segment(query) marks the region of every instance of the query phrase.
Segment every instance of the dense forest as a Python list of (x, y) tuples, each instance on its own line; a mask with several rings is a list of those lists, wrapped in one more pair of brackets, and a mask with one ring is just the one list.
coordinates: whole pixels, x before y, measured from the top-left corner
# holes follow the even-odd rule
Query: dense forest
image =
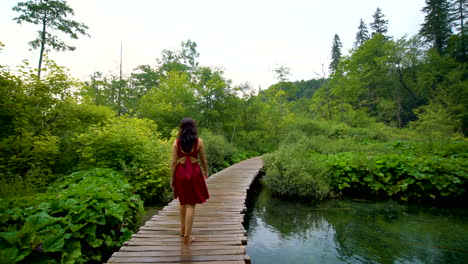
[[(146, 204), (166, 202), (172, 198), (169, 173), (170, 147), (176, 135), (179, 121), (188, 115), (198, 121), (200, 136), (205, 140), (211, 174), (246, 158), (264, 155), (265, 169), (264, 183), (277, 195), (316, 199), (358, 194), (379, 197), (392, 197), (402, 200), (465, 199), (468, 185), (467, 157), (468, 109), (467, 28), (465, 19), (468, 8), (465, 0), (428, 0), (423, 11), (426, 16), (418, 35), (396, 38), (387, 34), (388, 23), (382, 10), (377, 8), (369, 25), (362, 20), (357, 23), (356, 39), (352, 49), (344, 53), (338, 34), (331, 41), (330, 74), (308, 80), (289, 81), (290, 71), (286, 66), (276, 69), (278, 82), (265, 90), (257, 90), (248, 83), (233, 85), (220, 68), (199, 65), (196, 41), (184, 40), (178, 50), (163, 50), (155, 65), (140, 65), (130, 73), (106, 74), (96, 71), (86, 80), (77, 80), (44, 53), (46, 44), (57, 50), (73, 49), (46, 32), (30, 44), (40, 50), (39, 68), (26, 64), (14, 70), (10, 65), (0, 65), (0, 263), (28, 263), (40, 261), (47, 263), (68, 263), (101, 262), (130, 236), (135, 224), (136, 213)], [(86, 32), (86, 25), (67, 23), (71, 38)], [(15, 8), (21, 14), (27, 14), (27, 5), (19, 3)], [(69, 8), (64, 1), (49, 1), (63, 4), (60, 8)]]

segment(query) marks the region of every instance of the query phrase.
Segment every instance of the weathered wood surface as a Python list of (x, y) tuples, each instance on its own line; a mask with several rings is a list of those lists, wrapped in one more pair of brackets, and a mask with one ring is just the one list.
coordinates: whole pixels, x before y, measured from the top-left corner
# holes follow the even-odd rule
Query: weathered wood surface
[(134, 234), (131, 240), (126, 242), (108, 261), (108, 263), (186, 263), (194, 264), (203, 263), (216, 264), (220, 263), (231, 264), (250, 263), (250, 259), (247, 255), (245, 250), (247, 242), (246, 232), (242, 224), (246, 210), (245, 203), (248, 190), (263, 165), (261, 158), (257, 157), (238, 163), (219, 172), (208, 178), (207, 182), (210, 198), (206, 203), (196, 206), (194, 223), (192, 233), (196, 239), (191, 245), (184, 245), (180, 236), (179, 201), (174, 200), (161, 210), (143, 225), (137, 234)]

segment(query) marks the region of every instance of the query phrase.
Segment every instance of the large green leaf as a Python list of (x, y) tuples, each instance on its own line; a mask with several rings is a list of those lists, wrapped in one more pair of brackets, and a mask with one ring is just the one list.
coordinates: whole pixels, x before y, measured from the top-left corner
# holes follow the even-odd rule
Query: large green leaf
[(49, 233), (44, 237), (42, 247), (45, 253), (46, 252), (54, 252), (61, 251), (63, 248), (65, 243), (65, 239), (70, 237), (70, 234), (65, 234), (65, 230), (64, 230), (58, 225), (56, 225), (49, 229)]
[(8, 248), (2, 248), (0, 251), (0, 263), (5, 264), (16, 263), (16, 259), (18, 255), (19, 252), (18, 248), (14, 247), (10, 247)]
[(15, 259), (15, 261), (20, 261), (24, 259), (24, 258), (30, 254), (31, 254), (32, 250), (31, 248), (23, 248), (18, 254)]
[(48, 214), (47, 213), (42, 211), (34, 215), (30, 216), (26, 219), (26, 225), (28, 225), (34, 230), (40, 230), (45, 227), (54, 223), (60, 219), (58, 219), (53, 217)]
[(125, 210), (124, 206), (120, 204), (116, 204), (106, 209), (106, 212), (110, 215), (115, 217), (120, 221), (122, 221), (124, 216)]
[[(14, 245), (16, 243), (14, 242), (18, 240), (18, 231), (13, 231), (15, 232), (1, 232), (0, 235), (0, 247), (6, 247), (9, 245)], [(5, 244), (9, 244), (7, 245)]]
[(68, 243), (67, 242), (66, 249), (63, 253), (61, 262), (65, 264), (75, 264), (73, 263), (79, 262), (80, 257), (82, 256), (81, 247), (81, 243), (78, 241), (72, 241), (74, 242)]
[(91, 246), (96, 248), (101, 246), (102, 245), (104, 241), (101, 239), (93, 238), (95, 239), (88, 239), (89, 246), (90, 244)]

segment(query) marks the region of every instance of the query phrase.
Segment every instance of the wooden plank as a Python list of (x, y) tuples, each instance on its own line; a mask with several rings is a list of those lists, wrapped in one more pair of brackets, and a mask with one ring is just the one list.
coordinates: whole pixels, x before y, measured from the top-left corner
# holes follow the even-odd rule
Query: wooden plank
[[(152, 246), (122, 246), (119, 252), (125, 252), (130, 251), (134, 252), (143, 251), (177, 251), (186, 250), (192, 251), (209, 250), (215, 252), (215, 251), (224, 250), (234, 249), (246, 251), (244, 246), (215, 245), (196, 245), (195, 243), (191, 245), (185, 245), (181, 244), (177, 245), (165, 245), (156, 247)], [(126, 254), (128, 256), (132, 254)]]
[(232, 249), (218, 250), (197, 250), (189, 249), (173, 251), (134, 251), (136, 252), (128, 251), (126, 252), (121, 250), (117, 256), (120, 257), (173, 257), (196, 256), (216, 256), (223, 255), (221, 256), (230, 255), (245, 255), (245, 250), (240, 249)]
[[(139, 241), (158, 242), (164, 243), (167, 242), (180, 242), (182, 238), (182, 237), (178, 236), (168, 237), (156, 237), (150, 236), (146, 237), (142, 236), (137, 236), (139, 237), (134, 237), (130, 240), (124, 243), (135, 243)], [(246, 237), (244, 236), (235, 236), (232, 234), (229, 236), (222, 237), (216, 236), (207, 236), (205, 233), (205, 236), (196, 236), (196, 242), (220, 241), (225, 241), (229, 242), (234, 241), (240, 241), (246, 239)]]
[[(136, 234), (132, 235), (132, 237), (155, 237), (163, 239), (166, 238), (175, 238), (180, 237), (179, 234), (165, 234), (167, 235), (159, 234), (160, 235), (150, 232), (142, 233), (144, 232), (139, 232)], [(196, 237), (234, 237), (244, 237), (245, 235), (239, 233), (229, 234), (219, 234), (221, 233), (216, 234), (212, 234), (202, 233), (204, 234), (200, 234)]]
[[(243, 228), (243, 225), (237, 222), (238, 223), (230, 222), (225, 222), (224, 224), (221, 222), (209, 224), (205, 224), (207, 222), (199, 223), (194, 222), (193, 227), (195, 229), (203, 230), (205, 228)], [(160, 230), (159, 228), (169, 229), (174, 230), (179, 230), (180, 228), (180, 224), (178, 223), (162, 223), (152, 222), (153, 224), (147, 224), (141, 227), (141, 228), (145, 228), (147, 230)]]
[[(247, 237), (241, 237), (229, 239), (222, 239), (214, 237), (212, 238), (208, 237), (204, 238), (197, 237), (194, 243), (202, 245), (206, 245), (207, 244), (211, 245), (215, 244), (224, 245), (246, 245)], [(182, 237), (174, 238), (156, 239), (139, 237), (137, 241), (128, 241), (123, 244), (126, 245), (135, 245), (139, 244), (147, 246), (147, 245), (151, 245), (150, 243), (155, 246), (162, 245), (180, 245), (182, 241)]]
[[(245, 231), (245, 230), (242, 226), (242, 225), (237, 226), (227, 225), (224, 225), (216, 227), (214, 226), (206, 227), (194, 227), (193, 230), (196, 231), (219, 231), (238, 230)], [(168, 227), (157, 225), (155, 226), (144, 226), (140, 228), (140, 230), (155, 231), (171, 231), (175, 232), (180, 231), (180, 227)]]
[(137, 262), (146, 263), (156, 263), (165, 262), (169, 263), (188, 262), (223, 261), (221, 262), (228, 261), (245, 261), (244, 255), (219, 255), (197, 256), (184, 255), (182, 256), (154, 257), (136, 257), (112, 256), (109, 261), (109, 263), (133, 263)]
[[(232, 221), (225, 220), (227, 221), (210, 222), (206, 221), (203, 222), (199, 221), (194, 221), (193, 225), (194, 227), (201, 226), (199, 227), (204, 227), (212, 225), (212, 226), (223, 225), (239, 225), (239, 221), (231, 220)], [(180, 223), (175, 221), (166, 221), (160, 220), (162, 221), (146, 221), (145, 226), (159, 225), (160, 226), (169, 226), (180, 227)]]
[[(195, 213), (208, 212), (240, 212), (246, 209), (245, 207), (230, 208), (228, 207), (201, 207), (195, 209)], [(179, 213), (179, 208), (173, 208), (169, 209), (163, 211), (168, 213), (173, 212)]]
[[(140, 238), (139, 240), (135, 242), (129, 241), (124, 243), (124, 246), (152, 246), (154, 247), (159, 246), (176, 245), (180, 245), (181, 242), (180, 239), (172, 241), (147, 240)], [(214, 238), (210, 238), (202, 239), (197, 238), (196, 243), (196, 245), (214, 245), (212, 244), (221, 245), (244, 245), (243, 240), (240, 239), (236, 240), (228, 239), (230, 240), (223, 240)]]
[[(194, 221), (194, 223), (199, 222), (209, 222), (213, 221), (222, 222), (238, 222), (243, 221), (244, 218), (243, 215), (238, 214), (240, 215), (229, 215), (225, 217), (201, 216), (197, 217)], [(151, 222), (166, 221), (173, 221), (179, 224), (180, 219), (180, 215), (167, 215), (165, 216), (161, 216), (153, 217), (149, 220), (147, 220)]]
[[(240, 234), (238, 233), (246, 234), (246, 231), (238, 230), (219, 230), (221, 231), (215, 230), (206, 230), (208, 231), (202, 230), (198, 230), (194, 229), (192, 232), (193, 235), (208, 234)], [(139, 232), (149, 234), (147, 233), (158, 235), (163, 235), (165, 234), (168, 235), (176, 233), (173, 231), (166, 231), (160, 230), (156, 231), (152, 230), (150, 231), (141, 229)]]
[[(197, 261), (193, 262), (158, 262), (158, 264), (176, 264), (174, 263), (181, 264), (221, 264), (244, 264), (247, 262), (244, 260), (240, 261), (240, 260), (238, 261), (222, 261), (198, 262)], [(148, 262), (132, 262), (132, 264), (148, 264)], [(113, 261), (108, 263), (126, 263), (124, 262), (116, 262)]]
[[(231, 216), (231, 215), (235, 217), (238, 216), (243, 217), (242, 212), (209, 212), (209, 215), (213, 217), (213, 216), (218, 217), (227, 217)], [(165, 216), (165, 215), (170, 216), (179, 216), (179, 212), (175, 211), (170, 211), (168, 212), (160, 212), (160, 215)], [(195, 219), (197, 219), (197, 216), (205, 216), (207, 212), (205, 211), (200, 212), (200, 211), (195, 210)]]

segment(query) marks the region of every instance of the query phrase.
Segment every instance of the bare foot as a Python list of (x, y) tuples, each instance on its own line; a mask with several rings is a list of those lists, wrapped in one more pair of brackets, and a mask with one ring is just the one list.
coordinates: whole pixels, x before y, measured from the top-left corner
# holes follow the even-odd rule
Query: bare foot
[(193, 236), (187, 237), (189, 236), (184, 236), (184, 240), (183, 243), (186, 244), (192, 244), (193, 241), (195, 241), (195, 237)]

